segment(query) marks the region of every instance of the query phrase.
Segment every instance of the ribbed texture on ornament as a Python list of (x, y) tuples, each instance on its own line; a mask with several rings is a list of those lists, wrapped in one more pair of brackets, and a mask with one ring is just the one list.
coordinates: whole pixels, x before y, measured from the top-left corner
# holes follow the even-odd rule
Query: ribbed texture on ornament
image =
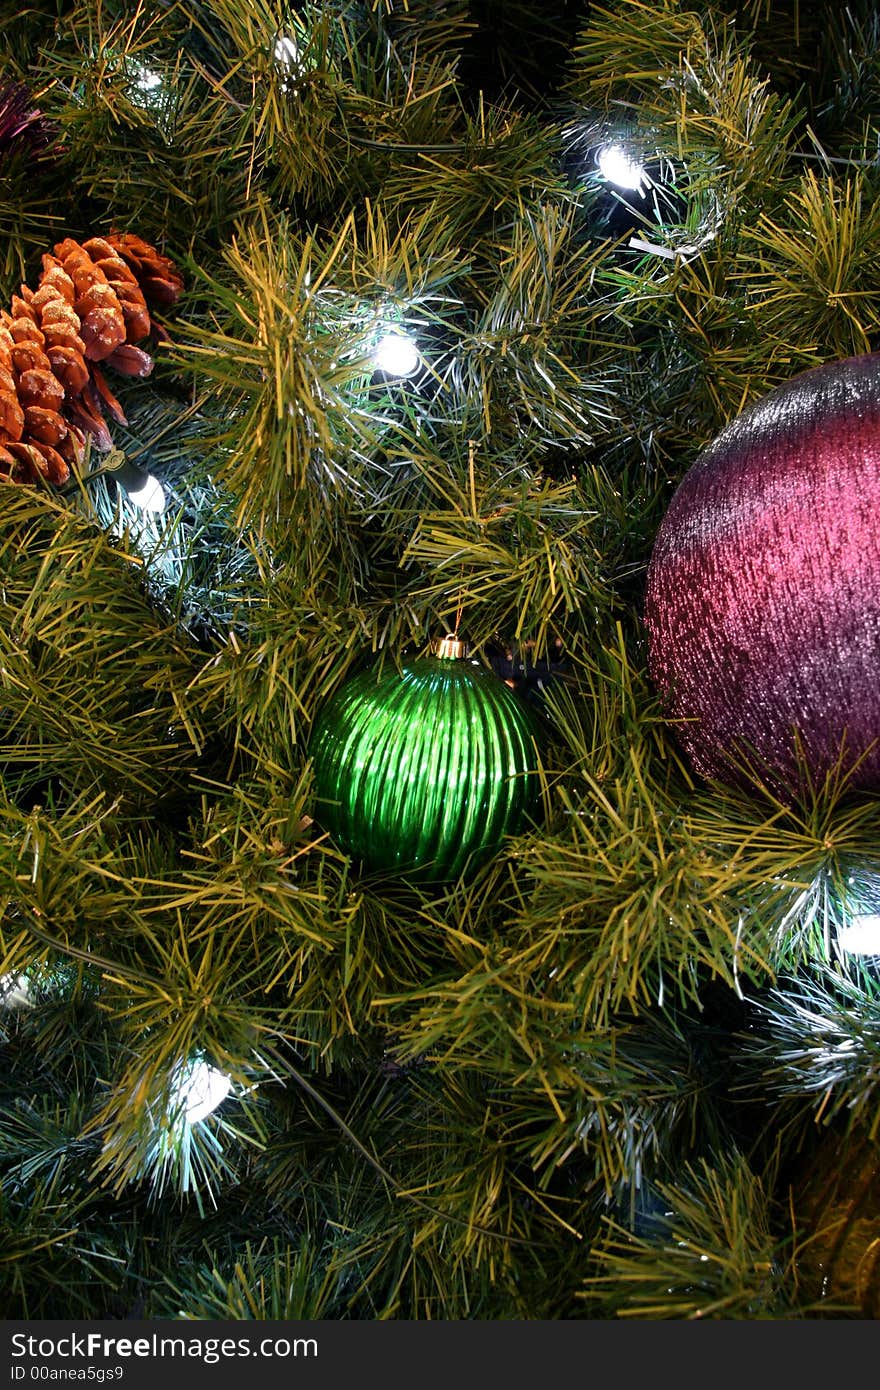
[(319, 715), (311, 743), (317, 799), (316, 817), (337, 845), (369, 869), (393, 871), (435, 881), (457, 878), (466, 867), (496, 849), (504, 836), (517, 830), (537, 796), (536, 759), (533, 734), (527, 711), (495, 675), (470, 662), (423, 658), (405, 664), (401, 671), (364, 672), (350, 680)]
[[(876, 353), (831, 364), (801, 374), (746, 410), (702, 453), (681, 484), (660, 527), (648, 571), (645, 606), (650, 672), (677, 727), (680, 740), (698, 773), (735, 783), (741, 779), (733, 763), (748, 760), (782, 795), (796, 794), (835, 767), (845, 739), (844, 766), (867, 754), (851, 779), (854, 786), (877, 786), (880, 779), (880, 553), (880, 358)], [(799, 772), (794, 730), (800, 735), (808, 779)]]

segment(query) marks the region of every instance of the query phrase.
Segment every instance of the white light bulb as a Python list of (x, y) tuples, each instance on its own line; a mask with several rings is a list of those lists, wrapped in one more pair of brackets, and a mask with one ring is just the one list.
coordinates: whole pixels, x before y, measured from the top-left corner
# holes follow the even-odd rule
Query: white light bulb
[(861, 955), (880, 955), (880, 914), (855, 915), (846, 926), (840, 928), (837, 934), (837, 944), (839, 949), (850, 954)]
[(597, 163), (600, 171), (606, 180), (617, 187), (628, 190), (640, 191), (645, 177), (644, 167), (637, 161), (631, 158), (620, 144), (611, 144), (601, 148), (597, 155)]
[(135, 64), (136, 74), (135, 82), (140, 89), (146, 92), (154, 90), (162, 85), (162, 79), (160, 74), (140, 64)]
[[(290, 35), (280, 34), (275, 39), (273, 54), (276, 64), (287, 73), (299, 65), (300, 55), (297, 43)], [(281, 91), (286, 92), (291, 91), (296, 94), (297, 89), (293, 87), (291, 81), (284, 79), (281, 83)]]
[(144, 510), (159, 513), (164, 511), (166, 503), (166, 498), (163, 488), (157, 479), (150, 474), (141, 486), (132, 490), (127, 490), (128, 497), (134, 504)]
[(373, 351), (373, 360), (379, 369), (390, 375), (402, 377), (411, 375), (417, 369), (419, 362), (419, 353), (412, 339), (403, 333), (390, 332), (383, 335), (378, 341)]
[(128, 79), (126, 94), (129, 101), (153, 118), (163, 135), (168, 139), (173, 106), (167, 75), (155, 70), (136, 60), (126, 60), (124, 69)]
[(184, 1121), (193, 1124), (205, 1118), (226, 1098), (231, 1088), (231, 1079), (199, 1058), (184, 1065), (180, 1069), (172, 1091), (172, 1108), (176, 1111), (179, 1106), (183, 1108)]
[(299, 50), (296, 41), (288, 35), (282, 34), (276, 38), (274, 46), (274, 58), (281, 66), (289, 67), (296, 63), (299, 57)]
[(11, 1008), (17, 1005), (30, 1003), (29, 990), (29, 982), (27, 976), (22, 973), (17, 975), (10, 973), (0, 977), (0, 1007), (6, 1007)]

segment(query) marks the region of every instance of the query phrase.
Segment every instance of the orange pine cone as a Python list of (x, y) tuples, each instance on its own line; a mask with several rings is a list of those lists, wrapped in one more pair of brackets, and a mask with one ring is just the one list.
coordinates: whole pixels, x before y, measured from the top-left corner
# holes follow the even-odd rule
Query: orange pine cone
[(154, 365), (151, 355), (135, 345), (153, 333), (165, 337), (151, 321), (145, 294), (161, 305), (175, 302), (184, 285), (172, 262), (135, 235), (111, 233), (107, 238), (93, 237), (81, 244), (67, 237), (42, 257), (42, 271), (36, 292), (22, 284), (20, 295), (12, 295), (11, 310), (0, 312), (0, 475), (13, 481), (65, 483), (81, 457), (87, 435), (101, 452), (113, 447), (104, 411), (119, 424), (127, 423), (123, 409), (97, 364), (104, 363), (126, 377), (148, 377)]
[(43, 335), (32, 314), (31, 304), (23, 293), (22, 297), (13, 296), (13, 312), (0, 314), (0, 471), (15, 481), (35, 481), (42, 478), (57, 485), (68, 480), (70, 469), (57, 447), (68, 439), (69, 427), (59, 412), (65, 393), (43, 349)]
[(77, 242), (69, 238), (54, 246), (54, 253), (73, 283), (75, 292), (73, 307), (80, 320), (80, 335), (85, 345), (86, 360), (100, 361), (127, 339), (121, 304), (103, 272), (92, 260), (87, 251)]
[(83, 249), (87, 251), (113, 288), (121, 306), (126, 328), (126, 342), (132, 344), (139, 342), (148, 336), (151, 326), (150, 316), (142, 290), (133, 271), (107, 240), (96, 236), (83, 243)]
[(183, 288), (183, 279), (170, 259), (162, 255), (152, 246), (134, 234), (111, 231), (106, 238), (107, 244), (123, 259), (133, 272), (146, 298), (162, 306), (169, 306), (176, 302)]

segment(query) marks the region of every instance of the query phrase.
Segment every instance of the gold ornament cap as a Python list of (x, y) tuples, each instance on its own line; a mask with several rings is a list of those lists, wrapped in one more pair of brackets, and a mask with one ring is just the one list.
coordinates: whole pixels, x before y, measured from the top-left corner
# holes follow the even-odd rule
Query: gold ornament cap
[(453, 634), (448, 634), (444, 637), (433, 642), (433, 655), (441, 659), (449, 660), (462, 659), (467, 657), (469, 653), (468, 643)]

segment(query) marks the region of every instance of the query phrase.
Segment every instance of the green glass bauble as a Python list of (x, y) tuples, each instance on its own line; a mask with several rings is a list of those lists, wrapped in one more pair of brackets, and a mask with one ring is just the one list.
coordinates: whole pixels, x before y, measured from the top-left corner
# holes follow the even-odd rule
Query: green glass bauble
[(538, 798), (536, 735), (528, 710), (496, 675), (466, 658), (464, 644), (445, 638), (436, 656), (413, 659), (400, 670), (364, 671), (345, 683), (319, 715), (311, 741), (316, 794), (316, 819), (339, 847), (370, 871), (390, 871), (429, 881), (451, 880), (496, 850), (504, 836), (519, 829)]

